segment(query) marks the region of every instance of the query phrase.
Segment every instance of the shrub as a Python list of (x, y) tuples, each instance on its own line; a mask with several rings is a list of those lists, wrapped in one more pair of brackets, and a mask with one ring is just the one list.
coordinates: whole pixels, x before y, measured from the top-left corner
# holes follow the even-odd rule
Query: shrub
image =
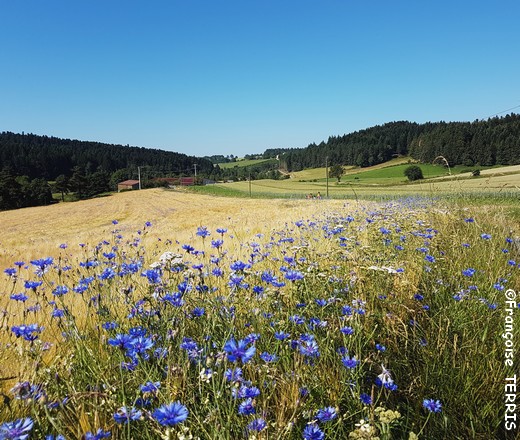
[(414, 181), (419, 180), (424, 178), (423, 175), (422, 170), (419, 166), (415, 165), (411, 165), (405, 169), (404, 174), (407, 177), (409, 181)]

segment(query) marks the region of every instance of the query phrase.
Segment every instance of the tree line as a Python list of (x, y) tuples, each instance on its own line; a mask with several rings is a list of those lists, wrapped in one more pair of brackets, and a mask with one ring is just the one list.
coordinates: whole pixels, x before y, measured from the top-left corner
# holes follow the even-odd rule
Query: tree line
[(52, 192), (60, 193), (62, 200), (71, 191), (77, 199), (87, 198), (116, 189), (118, 181), (137, 178), (137, 167), (142, 166), (143, 187), (162, 185), (153, 177), (175, 177), (196, 175), (214, 180), (278, 179), (286, 177), (278, 171), (278, 165), (288, 171), (325, 166), (326, 157), (329, 165), (353, 165), (364, 167), (386, 162), (394, 157), (408, 155), (422, 162), (431, 162), (441, 155), (452, 165), (483, 166), (520, 164), (520, 114), (510, 114), (505, 116), (467, 122), (429, 122), (421, 124), (407, 121), (390, 122), (341, 136), (332, 136), (319, 144), (312, 143), (305, 148), (269, 148), (261, 155), (248, 155), (252, 158), (273, 159), (247, 167), (220, 168), (215, 162), (235, 162), (237, 157), (218, 155), (200, 158), (163, 150), (66, 139), (30, 134), (0, 133), (0, 209), (8, 209), (52, 203)]
[[(53, 202), (52, 191), (61, 194), (62, 201), (68, 193), (74, 193), (74, 199), (85, 199), (117, 188), (117, 183), (123, 180), (137, 178), (137, 168), (142, 165), (147, 169), (153, 169), (158, 176), (192, 176), (196, 167), (201, 175), (213, 173), (214, 167), (210, 160), (162, 150), (66, 139), (30, 134), (19, 134), (3, 131), (0, 135), (0, 210), (49, 204)], [(145, 184), (153, 187), (154, 179), (146, 179)]]
[(3, 131), (0, 135), (0, 169), (7, 168), (13, 174), (19, 176), (25, 175), (31, 179), (40, 178), (53, 181), (60, 175), (71, 177), (77, 167), (87, 176), (99, 171), (111, 174), (119, 170), (131, 169), (137, 171), (138, 166), (149, 166), (158, 171), (188, 175), (192, 173), (195, 165), (200, 173), (211, 173), (213, 166), (210, 160), (186, 155), (179, 153), (155, 149), (58, 138), (31, 134), (17, 134)]
[(385, 162), (395, 157), (406, 155), (423, 162), (432, 162), (439, 156), (444, 156), (451, 166), (461, 164), (466, 166), (479, 165), (484, 166), (516, 164), (520, 163), (520, 114), (512, 114), (502, 117), (497, 117), (471, 122), (430, 122), (421, 124), (405, 121), (391, 122), (340, 136), (332, 136), (319, 144), (312, 143), (305, 148), (284, 150), (280, 157), (282, 165), (288, 171), (297, 171), (307, 168), (323, 167), (327, 156), (330, 164), (351, 165), (365, 167)]

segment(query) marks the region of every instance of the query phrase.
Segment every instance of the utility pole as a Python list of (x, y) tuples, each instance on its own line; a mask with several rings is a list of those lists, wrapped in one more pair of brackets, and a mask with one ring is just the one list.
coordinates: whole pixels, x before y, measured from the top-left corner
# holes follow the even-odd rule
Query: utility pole
[(139, 186), (139, 190), (141, 190), (141, 177), (140, 172), (140, 168), (138, 165), (138, 174)]
[(197, 176), (197, 164), (194, 164), (194, 175), (196, 179)]
[(328, 163), (328, 156), (326, 156), (326, 196), (328, 199), (329, 195), (329, 185), (328, 178), (329, 180)]
[(251, 199), (252, 197), (251, 180), (251, 169), (249, 166), (249, 193)]

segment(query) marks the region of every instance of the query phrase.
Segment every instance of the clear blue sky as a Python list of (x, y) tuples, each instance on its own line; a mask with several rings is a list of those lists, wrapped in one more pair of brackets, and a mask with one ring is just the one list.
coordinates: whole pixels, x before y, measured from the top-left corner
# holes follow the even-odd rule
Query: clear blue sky
[(455, 1), (247, 0), (119, 1), (0, 0), (0, 130), (159, 148), (195, 155), (260, 153), (272, 147), (304, 147), (313, 142), (395, 120), (428, 121), (473, 121), (520, 105), (520, 1)]

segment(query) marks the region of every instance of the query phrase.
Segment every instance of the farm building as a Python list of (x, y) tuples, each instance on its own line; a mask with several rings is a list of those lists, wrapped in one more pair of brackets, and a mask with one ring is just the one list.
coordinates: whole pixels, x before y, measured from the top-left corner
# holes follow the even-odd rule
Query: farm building
[(118, 192), (122, 190), (132, 190), (139, 189), (139, 181), (137, 180), (128, 180), (118, 183), (117, 188), (118, 186)]

